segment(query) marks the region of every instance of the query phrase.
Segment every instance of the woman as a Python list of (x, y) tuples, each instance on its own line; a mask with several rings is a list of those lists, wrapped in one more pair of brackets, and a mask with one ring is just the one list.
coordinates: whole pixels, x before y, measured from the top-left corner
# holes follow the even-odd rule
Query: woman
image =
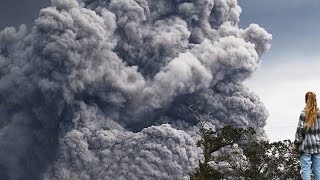
[(301, 175), (303, 180), (311, 180), (311, 163), (316, 180), (320, 180), (320, 113), (317, 107), (316, 97), (315, 93), (311, 92), (307, 92), (305, 96), (305, 101), (306, 105), (300, 116), (296, 133), (295, 138), (294, 145), (296, 149), (300, 154)]

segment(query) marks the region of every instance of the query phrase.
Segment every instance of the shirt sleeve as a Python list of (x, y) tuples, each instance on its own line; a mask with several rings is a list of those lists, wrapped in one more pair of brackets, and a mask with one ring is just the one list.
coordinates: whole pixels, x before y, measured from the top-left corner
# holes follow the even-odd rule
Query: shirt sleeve
[(304, 128), (304, 119), (305, 117), (303, 113), (302, 113), (299, 118), (299, 120), (295, 136), (295, 140), (294, 143), (297, 147), (298, 146), (301, 144), (304, 137), (303, 138)]

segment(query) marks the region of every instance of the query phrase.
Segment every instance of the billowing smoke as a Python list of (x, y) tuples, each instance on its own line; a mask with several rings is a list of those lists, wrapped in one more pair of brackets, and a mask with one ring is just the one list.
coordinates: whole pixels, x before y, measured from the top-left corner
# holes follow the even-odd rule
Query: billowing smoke
[(271, 37), (264, 29), (255, 24), (243, 29), (238, 27), (241, 9), (234, 0), (52, 0), (52, 6), (42, 9), (29, 34), (24, 24), (17, 29), (10, 27), (0, 31), (0, 179), (184, 179), (195, 169), (202, 152), (196, 147), (197, 133), (197, 123), (188, 109), (190, 105), (196, 105), (203, 114), (210, 112), (210, 121), (217, 129), (228, 123), (241, 127), (253, 126), (257, 128), (259, 138), (266, 138), (263, 128), (266, 124), (267, 112), (260, 99), (241, 84), (259, 67), (261, 56), (269, 49)]

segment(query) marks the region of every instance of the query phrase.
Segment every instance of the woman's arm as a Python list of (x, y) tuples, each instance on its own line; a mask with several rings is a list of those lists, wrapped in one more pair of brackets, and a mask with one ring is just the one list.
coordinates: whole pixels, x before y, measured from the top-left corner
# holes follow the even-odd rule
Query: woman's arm
[(304, 137), (303, 138), (304, 130), (304, 121), (305, 117), (303, 112), (300, 116), (297, 128), (295, 135), (295, 139), (294, 144), (296, 147), (297, 148), (299, 147), (302, 142), (302, 141)]

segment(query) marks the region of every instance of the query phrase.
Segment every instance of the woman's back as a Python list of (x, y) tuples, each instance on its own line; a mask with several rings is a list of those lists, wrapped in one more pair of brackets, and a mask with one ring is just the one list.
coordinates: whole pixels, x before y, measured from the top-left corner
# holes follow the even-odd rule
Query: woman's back
[(320, 153), (320, 111), (318, 110), (317, 114), (317, 118), (314, 123), (312, 127), (309, 130), (306, 126), (305, 119), (305, 111), (304, 109), (301, 113), (300, 118), (301, 124), (303, 128), (302, 131), (302, 140), (301, 144), (299, 148), (300, 151), (305, 152), (311, 154)]
[(295, 137), (294, 146), (297, 150), (298, 147), (300, 152), (301, 153), (299, 157), (301, 166), (301, 176), (303, 180), (310, 180), (311, 178), (310, 173), (311, 175), (311, 166), (312, 164), (312, 169), (315, 175), (316, 180), (320, 180), (320, 112), (318, 109), (317, 104), (316, 97), (315, 93), (311, 92), (307, 92), (305, 96), (305, 102), (306, 104), (304, 110), (301, 112), (297, 129)]

